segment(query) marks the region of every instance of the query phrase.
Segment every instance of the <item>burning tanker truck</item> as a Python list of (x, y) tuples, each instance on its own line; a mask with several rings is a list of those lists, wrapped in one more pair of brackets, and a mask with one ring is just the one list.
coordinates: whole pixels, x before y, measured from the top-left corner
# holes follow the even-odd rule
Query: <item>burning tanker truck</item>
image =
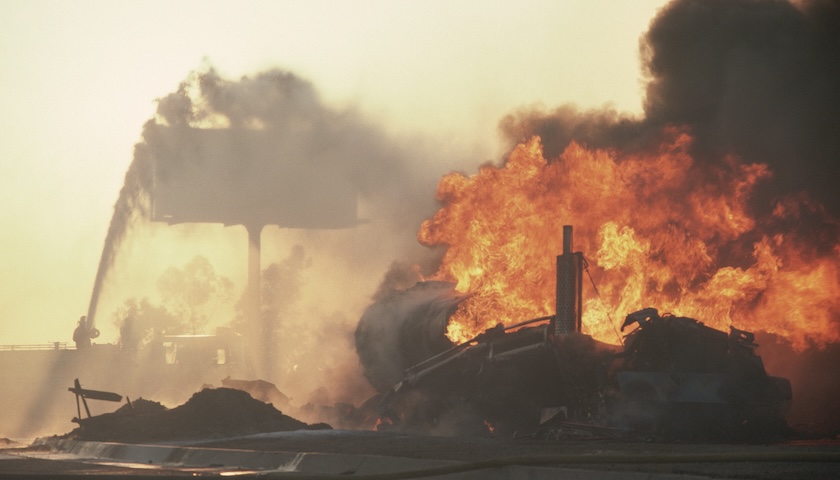
[(563, 254), (557, 257), (556, 314), (508, 326), (498, 325), (457, 346), (445, 336), (448, 319), (469, 296), (454, 291), (454, 285), (443, 282), (421, 282), (404, 291), (395, 291), (367, 308), (356, 330), (356, 346), (367, 378), (378, 391), (379, 425), (398, 430), (443, 434), (474, 434), (558, 436), (564, 438), (597, 435), (705, 439), (731, 439), (779, 434), (786, 430), (785, 414), (792, 397), (789, 380), (768, 375), (758, 354), (752, 333), (732, 328), (729, 334), (713, 329), (694, 319), (659, 313), (654, 307), (628, 314), (621, 328), (629, 330), (621, 347), (603, 343), (581, 333), (583, 253), (572, 251), (572, 228), (565, 226)]

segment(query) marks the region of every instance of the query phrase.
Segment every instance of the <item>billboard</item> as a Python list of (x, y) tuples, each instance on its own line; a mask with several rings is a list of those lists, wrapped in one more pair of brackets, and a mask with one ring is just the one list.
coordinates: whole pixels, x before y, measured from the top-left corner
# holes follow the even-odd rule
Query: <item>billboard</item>
[(292, 228), (327, 229), (357, 226), (357, 191), (352, 180), (354, 173), (350, 165), (359, 163), (346, 158), (361, 152), (354, 152), (353, 143), (334, 137), (327, 142), (308, 128), (279, 130), (235, 129), (207, 129), (155, 126), (145, 132), (145, 143), (152, 161), (153, 178), (151, 195), (153, 220), (171, 223), (198, 222), (252, 225), (275, 225)]

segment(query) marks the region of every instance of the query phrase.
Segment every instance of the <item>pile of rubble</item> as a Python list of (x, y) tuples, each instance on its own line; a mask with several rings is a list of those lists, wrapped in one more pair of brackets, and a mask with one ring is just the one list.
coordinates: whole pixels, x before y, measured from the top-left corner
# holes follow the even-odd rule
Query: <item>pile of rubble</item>
[(80, 440), (126, 442), (130, 443), (167, 441), (203, 438), (224, 438), (259, 433), (308, 429), (331, 429), (327, 424), (307, 424), (284, 414), (269, 404), (256, 400), (244, 391), (228, 388), (209, 388), (196, 393), (183, 405), (170, 409), (154, 401), (139, 399), (122, 407), (114, 412), (76, 421), (80, 426), (64, 436)]

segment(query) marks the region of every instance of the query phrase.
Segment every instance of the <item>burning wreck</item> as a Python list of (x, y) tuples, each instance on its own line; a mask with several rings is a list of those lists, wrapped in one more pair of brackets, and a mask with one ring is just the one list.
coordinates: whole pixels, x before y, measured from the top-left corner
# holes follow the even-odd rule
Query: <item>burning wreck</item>
[(501, 323), (457, 345), (445, 337), (448, 320), (468, 297), (455, 291), (454, 285), (443, 282), (421, 282), (404, 291), (397, 291), (369, 307), (359, 322), (355, 341), (369, 382), (379, 391), (379, 427), (444, 434), (551, 435), (655, 435), (667, 438), (728, 438), (779, 433), (786, 427), (785, 412), (793, 396), (789, 380), (768, 375), (758, 354), (752, 333), (734, 328), (727, 334), (694, 319), (665, 314), (650, 307), (627, 315), (621, 329), (631, 328), (620, 348), (582, 333), (582, 275), (587, 265), (582, 253), (573, 251), (571, 226), (564, 229), (563, 254), (557, 257), (556, 314), (506, 326)]

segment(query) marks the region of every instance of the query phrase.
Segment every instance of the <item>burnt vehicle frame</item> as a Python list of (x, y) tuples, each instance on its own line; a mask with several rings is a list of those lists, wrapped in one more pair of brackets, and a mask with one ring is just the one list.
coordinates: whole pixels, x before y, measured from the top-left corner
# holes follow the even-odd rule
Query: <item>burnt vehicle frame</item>
[[(448, 434), (534, 435), (544, 437), (572, 434), (587, 437), (626, 435), (700, 439), (733, 439), (777, 434), (786, 430), (785, 415), (792, 398), (789, 380), (768, 375), (756, 350), (753, 333), (731, 328), (730, 334), (711, 328), (694, 319), (662, 313), (650, 307), (627, 315), (621, 328), (634, 327), (624, 338), (623, 346), (608, 345), (582, 333), (582, 273), (586, 267), (582, 252), (572, 252), (572, 228), (565, 225), (563, 254), (557, 257), (557, 279), (556, 314), (505, 326), (500, 324), (463, 343), (445, 349), (404, 369), (402, 377), (389, 388), (380, 390), (379, 404), (380, 428)], [(464, 296), (450, 303), (447, 319)], [(365, 324), (364, 320), (357, 331), (357, 345)], [(366, 372), (372, 362), (362, 359)], [(432, 321), (440, 329), (440, 318)]]

